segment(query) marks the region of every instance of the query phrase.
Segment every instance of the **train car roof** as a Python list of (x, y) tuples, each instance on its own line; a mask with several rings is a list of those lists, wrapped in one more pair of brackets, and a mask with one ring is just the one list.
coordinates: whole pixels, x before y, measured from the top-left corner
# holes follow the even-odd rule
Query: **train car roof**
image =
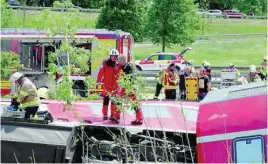
[(251, 83), (244, 85), (234, 86), (227, 88), (216, 90), (209, 92), (202, 102), (201, 103), (200, 105), (203, 104), (211, 103), (216, 102), (228, 100), (245, 97), (254, 96), (265, 94), (267, 94), (267, 84), (266, 86), (265, 82), (262, 81), (260, 82)]
[[(116, 31), (111, 31), (104, 29), (78, 29), (76, 35), (85, 35), (85, 36), (89, 35), (93, 35), (100, 39), (104, 39), (102, 38), (109, 39), (118, 39), (122, 36), (130, 36), (130, 34), (126, 32), (118, 30)], [(37, 35), (41, 34), (45, 35), (47, 32), (47, 30), (28, 29), (24, 29), (8, 28), (2, 28), (1, 31), (1, 36), (6, 35)]]

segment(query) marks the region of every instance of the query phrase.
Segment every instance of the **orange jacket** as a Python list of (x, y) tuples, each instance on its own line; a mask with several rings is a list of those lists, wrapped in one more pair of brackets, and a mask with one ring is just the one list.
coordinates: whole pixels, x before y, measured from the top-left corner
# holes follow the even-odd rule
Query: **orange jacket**
[(172, 90), (176, 89), (176, 87), (178, 84), (179, 79), (177, 74), (176, 73), (171, 71), (168, 69), (167, 68), (164, 72), (163, 85), (165, 90)]

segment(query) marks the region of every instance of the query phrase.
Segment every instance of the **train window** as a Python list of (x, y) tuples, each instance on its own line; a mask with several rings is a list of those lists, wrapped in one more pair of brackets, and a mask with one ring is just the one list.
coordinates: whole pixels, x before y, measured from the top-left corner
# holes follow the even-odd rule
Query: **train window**
[(11, 40), (1, 40), (1, 48), (0, 46), (1, 51), (11, 51)]
[(232, 144), (233, 146), (233, 162), (236, 163), (263, 163), (265, 158), (265, 150), (264, 137), (262, 136), (251, 136), (247, 137), (243, 137), (234, 139)]

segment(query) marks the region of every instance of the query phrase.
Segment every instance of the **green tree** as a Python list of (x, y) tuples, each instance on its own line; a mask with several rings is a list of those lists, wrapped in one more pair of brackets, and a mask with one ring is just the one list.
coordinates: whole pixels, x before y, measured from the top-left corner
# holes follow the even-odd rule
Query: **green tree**
[(237, 0), (236, 7), (238, 10), (247, 14), (250, 14), (251, 9), (252, 10), (259, 15), (259, 14), (263, 14), (267, 13), (267, 0)]
[(147, 32), (148, 36), (154, 44), (162, 44), (162, 51), (164, 52), (166, 47), (170, 47), (175, 44), (185, 45), (191, 43), (195, 40), (195, 36), (196, 32), (200, 29), (200, 17), (198, 16), (196, 11), (197, 7), (192, 0), (154, 0), (152, 6), (149, 11), (148, 16)]
[(144, 38), (144, 24), (146, 20), (147, 5), (148, 1), (138, 0), (107, 0), (104, 7), (103, 7), (100, 15), (97, 22), (96, 27), (97, 28), (104, 28), (110, 30), (122, 30), (131, 33), (134, 37), (135, 41), (142, 41)]
[(1, 75), (0, 73), (1, 78), (0, 79), (3, 79), (9, 77), (11, 74), (11, 68), (19, 68), (23, 66), (20, 64), (19, 55), (12, 52), (5, 51), (1, 51), (0, 53), (1, 59)]
[(1, 28), (5, 28), (12, 27), (12, 10), (7, 8), (7, 4), (6, 4), (5, 0), (1, 0), (1, 17), (0, 15), (1, 19)]

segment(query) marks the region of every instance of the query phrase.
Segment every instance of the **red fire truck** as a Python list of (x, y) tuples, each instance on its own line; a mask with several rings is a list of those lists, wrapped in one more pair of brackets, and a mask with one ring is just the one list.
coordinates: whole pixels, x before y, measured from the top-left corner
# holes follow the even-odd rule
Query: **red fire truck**
[[(64, 39), (62, 35), (52, 36), (47, 36), (47, 31), (40, 31), (33, 29), (1, 29), (1, 51), (12, 51), (19, 55), (21, 63), (24, 67), (18, 70), (23, 73), (32, 80), (36, 84), (37, 88), (44, 86), (50, 88), (52, 87), (50, 79), (47, 76), (46, 72), (48, 65), (48, 54), (54, 51), (59, 48), (63, 39)], [(107, 57), (110, 49), (115, 48), (122, 54), (127, 56), (128, 61), (130, 61), (133, 53), (132, 49), (133, 41), (133, 37), (128, 33), (120, 31), (96, 30), (97, 29), (92, 30), (80, 29), (72, 39), (74, 46), (79, 47), (84, 47), (84, 48), (92, 51), (93, 55), (98, 55), (98, 58), (92, 62), (89, 63), (90, 70), (85, 74), (72, 74), (71, 78), (74, 82), (73, 88), (82, 96), (86, 95), (84, 80), (86, 76), (91, 75), (92, 77), (96, 77), (101, 63), (103, 59)], [(5, 80), (1, 80), (1, 95), (5, 95), (10, 93), (14, 87), (9, 83), (8, 79), (3, 79)], [(62, 66), (66, 61), (68, 57), (67, 54), (62, 54), (57, 60), (57, 65)], [(56, 77), (56, 82), (60, 83), (62, 79), (62, 75), (58, 74)], [(98, 53), (94, 54), (94, 50), (98, 50)]]

